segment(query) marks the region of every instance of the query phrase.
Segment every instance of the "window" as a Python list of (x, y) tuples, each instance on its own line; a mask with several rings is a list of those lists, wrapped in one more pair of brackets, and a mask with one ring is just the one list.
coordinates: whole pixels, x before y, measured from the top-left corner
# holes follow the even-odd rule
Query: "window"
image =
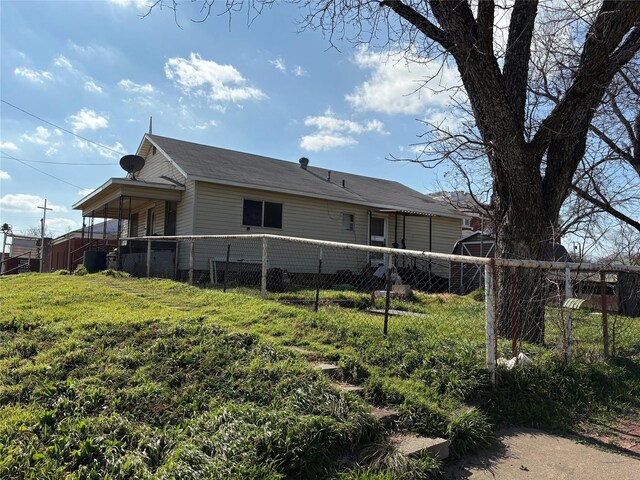
[(147, 210), (146, 236), (149, 236), (154, 235), (155, 231), (154, 232), (155, 218), (155, 208), (151, 208)]
[(282, 229), (282, 211), (283, 205), (280, 203), (243, 199), (243, 217), (242, 224), (248, 226), (258, 226)]
[(135, 213), (130, 215), (129, 226), (129, 232), (128, 236), (131, 237), (137, 237), (138, 235), (139, 222), (138, 217), (138, 213)]
[(463, 221), (463, 227), (471, 227), (471, 219), (469, 218), (464, 218)]
[(176, 234), (177, 218), (177, 202), (169, 202), (168, 200), (165, 204), (165, 235), (172, 236)]
[(354, 218), (354, 214), (344, 213), (342, 215), (342, 220), (343, 230), (346, 231), (353, 232), (354, 230), (355, 219)]

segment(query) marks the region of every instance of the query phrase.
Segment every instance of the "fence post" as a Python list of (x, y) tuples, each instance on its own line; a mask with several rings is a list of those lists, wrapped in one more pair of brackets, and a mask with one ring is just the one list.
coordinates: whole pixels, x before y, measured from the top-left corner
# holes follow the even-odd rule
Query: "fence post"
[(386, 254), (386, 266), (385, 270), (386, 278), (386, 285), (385, 289), (386, 291), (385, 302), (384, 321), (383, 334), (386, 339), (388, 332), (388, 327), (389, 307), (390, 303), (391, 277), (392, 259), (390, 254)]
[(263, 237), (262, 242), (262, 253), (261, 286), (261, 297), (264, 301), (267, 297), (267, 283), (268, 263), (267, 265), (268, 259), (268, 243), (267, 238)]
[[(565, 332), (565, 357), (567, 361), (570, 361), (572, 357), (572, 308), (564, 308)], [(572, 291), (571, 268), (566, 266), (565, 271), (565, 300), (572, 297)]]
[(321, 278), (322, 266), (323, 249), (324, 248), (320, 247), (319, 252), (318, 269), (318, 273), (316, 279), (316, 294), (315, 298), (314, 311), (316, 312), (318, 311), (319, 303), (319, 294)]
[(497, 346), (496, 331), (495, 312), (494, 271), (494, 262), (492, 258), (485, 266), (485, 307), (486, 329), (486, 367), (490, 374), (492, 384), (496, 384), (496, 354)]
[(71, 271), (71, 254), (72, 256), (71, 249), (72, 239), (70, 239), (68, 240), (67, 259), (67, 269), (70, 273)]
[(603, 340), (604, 354), (605, 359), (609, 357), (609, 342), (608, 319), (608, 314), (606, 289), (606, 274), (604, 271), (600, 271), (601, 293), (602, 317)]
[[(225, 264), (223, 276), (223, 292), (226, 293), (227, 281), (228, 272), (228, 268), (230, 257), (230, 252), (231, 246), (230, 241), (227, 245), (226, 259)], [(217, 280), (216, 278), (216, 282), (217, 284)], [(217, 271), (216, 274), (217, 276)]]
[(189, 284), (192, 285), (194, 284), (194, 275), (195, 253), (195, 239), (191, 239), (190, 245), (189, 266)]
[(150, 279), (150, 275), (151, 255), (151, 242), (150, 238), (147, 242), (146, 263), (146, 277)]

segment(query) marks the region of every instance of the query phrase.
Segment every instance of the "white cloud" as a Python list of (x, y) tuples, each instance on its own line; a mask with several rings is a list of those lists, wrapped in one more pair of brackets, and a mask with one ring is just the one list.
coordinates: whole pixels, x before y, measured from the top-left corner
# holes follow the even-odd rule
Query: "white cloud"
[(132, 81), (128, 79), (122, 79), (118, 84), (118, 86), (126, 91), (134, 93), (149, 94), (154, 93), (154, 88), (150, 83), (143, 84), (139, 84)]
[(33, 133), (29, 134), (26, 133), (20, 136), (21, 141), (25, 141), (30, 143), (34, 143), (40, 145), (48, 145), (51, 137), (54, 136), (59, 136), (63, 133), (58, 129), (54, 129), (51, 131), (45, 127), (38, 126)]
[(451, 103), (451, 98), (454, 92), (452, 88), (460, 84), (458, 71), (437, 60), (426, 63), (418, 63), (406, 61), (400, 54), (390, 55), (368, 51), (366, 48), (359, 48), (356, 52), (354, 61), (360, 68), (371, 71), (370, 78), (360, 85), (356, 86), (353, 92), (344, 97), (354, 108), (359, 110), (379, 112), (389, 114), (396, 114), (417, 115), (421, 114), (430, 106), (436, 106), (444, 108)]
[(52, 232), (53, 235), (60, 235), (71, 231), (79, 228), (83, 225), (78, 221), (73, 219), (56, 217), (51, 218), (47, 217), (46, 226), (48, 231)]
[(124, 152), (124, 146), (119, 142), (117, 142), (113, 145), (104, 145), (109, 148), (101, 147), (83, 140), (76, 138), (73, 142), (72, 146), (79, 149), (98, 153), (101, 157), (112, 159), (117, 158), (123, 154), (120, 152)]
[(276, 69), (284, 73), (288, 70), (287, 69), (286, 64), (284, 59), (280, 57), (278, 57), (278, 58), (274, 60), (270, 60), (269, 63), (273, 65)]
[(308, 75), (308, 72), (298, 65), (297, 64), (294, 68), (293, 73), (294, 71), (294, 75), (299, 77)]
[(83, 188), (85, 189), (81, 189), (78, 193), (81, 197), (84, 197), (88, 195), (94, 191), (96, 189), (92, 188)]
[(359, 142), (353, 137), (339, 134), (323, 133), (317, 133), (315, 134), (303, 136), (300, 141), (300, 147), (306, 150), (314, 152), (333, 149), (343, 147), (355, 145)]
[(53, 80), (53, 76), (50, 72), (46, 71), (42, 71), (34, 70), (22, 67), (19, 67), (14, 69), (14, 75), (24, 78), (29, 81), (36, 83), (44, 83), (45, 80), (49, 81)]
[(54, 65), (61, 68), (71, 71), (75, 71), (71, 63), (67, 58), (62, 55), (59, 55), (54, 61)]
[[(19, 194), (6, 194), (0, 198), (0, 208), (5, 211), (16, 213), (42, 213), (42, 209), (36, 207), (44, 205), (44, 198), (36, 195), (17, 193)], [(57, 205), (50, 202), (47, 203), (47, 208), (51, 208), (55, 212), (64, 212), (68, 211), (66, 207)]]
[(99, 93), (99, 94), (103, 93), (103, 89), (97, 84), (92, 80), (89, 80), (85, 82), (84, 87), (85, 90), (92, 93)]
[(89, 109), (84, 108), (67, 119), (71, 123), (73, 131), (77, 133), (77, 132), (89, 129), (90, 130), (94, 130), (108, 127), (108, 119)]
[(0, 142), (0, 149), (16, 151), (19, 150), (19, 147), (12, 142)]
[(217, 126), (217, 122), (215, 120), (211, 120), (211, 121), (198, 124), (197, 124), (193, 127), (198, 130), (204, 130), (209, 128), (210, 127), (215, 127)]
[(303, 123), (307, 126), (313, 126), (322, 131), (327, 131), (332, 132), (339, 131), (358, 134), (356, 133), (373, 132), (384, 133), (384, 124), (378, 120), (372, 120), (365, 123), (361, 123), (349, 120), (343, 120), (336, 118), (329, 109), (324, 115), (307, 117)]
[(300, 141), (300, 147), (306, 150), (314, 151), (327, 150), (342, 147), (355, 145), (359, 142), (352, 136), (368, 133), (388, 134), (384, 129), (384, 124), (380, 121), (376, 119), (363, 122), (359, 122), (337, 118), (333, 112), (329, 109), (323, 115), (317, 116), (310, 116), (305, 119), (304, 124), (309, 127), (315, 127), (316, 132), (302, 137)]
[(139, 9), (142, 8), (147, 8), (153, 3), (149, 0), (108, 0), (109, 2), (117, 5), (121, 7), (128, 7), (132, 6)]
[(10, 180), (11, 178), (10, 174), (7, 172), (3, 170), (0, 170), (0, 180)]
[(239, 102), (249, 100), (260, 100), (267, 97), (260, 89), (247, 85), (247, 81), (236, 68), (231, 65), (221, 65), (211, 60), (206, 60), (196, 53), (191, 53), (189, 59), (178, 57), (170, 58), (165, 64), (164, 68), (166, 77), (175, 82), (184, 93), (204, 97), (213, 102)]
[(56, 146), (51, 146), (45, 151), (45, 155), (49, 157), (53, 156), (54, 155), (58, 152), (58, 148), (54, 147)]

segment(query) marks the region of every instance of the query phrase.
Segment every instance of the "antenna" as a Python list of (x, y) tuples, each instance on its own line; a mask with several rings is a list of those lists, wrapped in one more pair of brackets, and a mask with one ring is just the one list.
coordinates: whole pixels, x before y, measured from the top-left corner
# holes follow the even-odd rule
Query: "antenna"
[(145, 163), (144, 158), (138, 155), (126, 155), (121, 158), (119, 163), (122, 169), (126, 171), (130, 175), (132, 180), (136, 180), (135, 175), (138, 172), (144, 167)]

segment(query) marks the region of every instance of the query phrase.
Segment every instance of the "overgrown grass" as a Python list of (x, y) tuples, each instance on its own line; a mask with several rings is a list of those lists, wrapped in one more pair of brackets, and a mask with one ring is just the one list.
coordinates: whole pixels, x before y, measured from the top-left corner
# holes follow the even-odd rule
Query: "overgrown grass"
[[(339, 363), (344, 380), (365, 385), (368, 403), (399, 406), (402, 427), (417, 433), (448, 437), (456, 455), (489, 445), (497, 421), (568, 430), (588, 416), (620, 413), (640, 405), (640, 363), (638, 358), (591, 363), (562, 363), (554, 350), (527, 345), (523, 347), (535, 362), (529, 367), (499, 372), (499, 385), (494, 389), (484, 368), (484, 329), (482, 296), (417, 295), (408, 302), (393, 300), (393, 308), (423, 312), (421, 318), (391, 318), (388, 338), (382, 337), (382, 318), (357, 310), (324, 305), (317, 314), (306, 308), (261, 300), (253, 294), (201, 289), (170, 281), (123, 278), (116, 274), (72, 276), (26, 274), (1, 279), (0, 351), (0, 477), (83, 476), (141, 477), (276, 478), (287, 476), (363, 479), (434, 477), (439, 469), (433, 462), (398, 460), (391, 451), (387, 456), (380, 427), (367, 413), (367, 406), (357, 399), (337, 392), (298, 355), (282, 347), (295, 344)], [(355, 457), (359, 467), (344, 467), (337, 462), (338, 453), (355, 452), (368, 445), (377, 453), (372, 457)], [(332, 297), (365, 303), (367, 295), (341, 290)], [(500, 351), (507, 355), (511, 346), (501, 342)]]

